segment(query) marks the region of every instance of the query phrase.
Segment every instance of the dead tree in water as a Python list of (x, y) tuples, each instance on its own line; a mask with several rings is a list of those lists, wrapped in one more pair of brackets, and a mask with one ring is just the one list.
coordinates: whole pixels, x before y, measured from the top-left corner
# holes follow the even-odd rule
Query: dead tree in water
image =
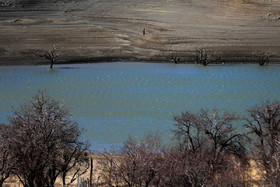
[(57, 52), (58, 49), (57, 48), (54, 44), (53, 47), (51, 51), (47, 51), (42, 54), (38, 55), (41, 57), (44, 57), (48, 60), (50, 61), (51, 65), (50, 64), (50, 69), (54, 68), (53, 67), (53, 65), (57, 60), (59, 56)]

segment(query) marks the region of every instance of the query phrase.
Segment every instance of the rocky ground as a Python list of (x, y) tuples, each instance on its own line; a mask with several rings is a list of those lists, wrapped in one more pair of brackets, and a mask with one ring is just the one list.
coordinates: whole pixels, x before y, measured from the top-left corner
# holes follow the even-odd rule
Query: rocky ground
[(0, 65), (40, 64), (48, 62), (38, 55), (52, 49), (54, 44), (58, 49), (60, 63), (115, 61), (147, 61), (172, 62), (171, 57), (180, 57), (180, 63), (194, 63), (194, 51), (201, 47), (205, 48), (209, 57), (227, 63), (245, 63), (256, 62), (261, 58), (261, 54), (265, 52), (269, 54), (271, 62), (280, 62), (280, 0), (152, 0), (59, 0), (0, 0)]

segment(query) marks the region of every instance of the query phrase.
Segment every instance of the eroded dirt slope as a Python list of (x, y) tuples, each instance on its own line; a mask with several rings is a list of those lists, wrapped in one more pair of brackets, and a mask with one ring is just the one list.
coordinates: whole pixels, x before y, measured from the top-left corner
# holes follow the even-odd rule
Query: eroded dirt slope
[[(271, 56), (271, 62), (279, 62), (280, 52), (280, 0), (267, 1), (263, 0), (155, 0), (87, 0), (77, 1), (63, 0), (42, 1), (14, 0), (8, 1), (0, 0), (0, 64), (36, 64), (46, 61), (38, 56), (40, 52), (52, 49), (53, 44), (59, 48), (61, 62), (88, 61), (135, 61), (139, 60), (150, 61), (171, 61), (170, 56), (177, 56), (181, 58), (181, 62), (192, 62), (195, 49), (202, 47), (206, 48), (210, 56), (220, 57), (226, 62), (254, 62), (261, 52), (268, 52)], [(145, 35), (142, 34), (145, 28)]]

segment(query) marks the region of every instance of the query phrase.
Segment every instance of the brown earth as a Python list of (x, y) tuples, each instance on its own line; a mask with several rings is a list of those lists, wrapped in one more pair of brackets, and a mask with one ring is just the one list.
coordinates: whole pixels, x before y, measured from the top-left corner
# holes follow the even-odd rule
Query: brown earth
[[(195, 48), (204, 47), (212, 58), (220, 58), (226, 62), (241, 62), (245, 63), (256, 62), (262, 52), (268, 52), (271, 56), (271, 62), (280, 62), (280, 0), (152, 0), (69, 0), (0, 0), (0, 65), (41, 64), (47, 61), (37, 55), (51, 49), (54, 44), (60, 49), (60, 63), (115, 61), (147, 61), (172, 62), (171, 56), (180, 57), (180, 62), (193, 62)], [(146, 34), (142, 35), (145, 28)]]

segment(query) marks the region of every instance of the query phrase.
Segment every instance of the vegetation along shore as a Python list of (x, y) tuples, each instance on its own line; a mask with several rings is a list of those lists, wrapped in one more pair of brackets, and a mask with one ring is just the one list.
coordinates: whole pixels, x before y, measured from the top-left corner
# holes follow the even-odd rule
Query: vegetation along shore
[[(211, 186), (246, 186), (257, 185), (278, 186), (280, 182), (279, 162), (280, 146), (279, 142), (280, 134), (279, 124), (280, 120), (280, 101), (264, 103), (249, 110), (246, 118), (241, 118), (234, 114), (226, 111), (221, 112), (215, 109), (209, 110), (202, 110), (196, 113), (186, 112), (174, 117), (174, 142), (168, 146), (161, 143), (161, 137), (157, 133), (149, 134), (142, 140), (137, 140), (131, 137), (118, 149), (111, 148), (100, 155), (93, 155), (88, 153), (89, 144), (85, 141), (80, 140), (81, 131), (64, 106), (51, 98), (44, 91), (40, 91), (30, 102), (23, 105), (20, 110), (14, 111), (7, 124), (2, 124), (0, 134), (0, 161), (1, 165), (0, 172), (0, 186), (12, 182), (28, 187), (64, 185), (117, 186)], [(81, 180), (81, 177), (87, 177), (87, 180)], [(240, 131), (241, 125), (244, 130)]]
[(280, 0), (269, 1), (261, 0), (185, 0), (159, 0), (151, 1), (145, 0), (141, 1), (133, 0), (83, 0), (79, 1), (61, 0), (0, 0), (0, 65), (45, 64), (48, 60), (39, 57), (46, 51), (50, 51), (54, 44), (59, 50), (59, 63), (103, 62), (114, 61), (133, 61), (191, 63), (195, 63), (195, 53), (202, 48), (206, 49), (208, 58), (214, 63), (258, 63), (263, 57), (263, 53), (268, 54), (271, 63), (280, 63), (280, 37), (279, 33), (280, 25)]

